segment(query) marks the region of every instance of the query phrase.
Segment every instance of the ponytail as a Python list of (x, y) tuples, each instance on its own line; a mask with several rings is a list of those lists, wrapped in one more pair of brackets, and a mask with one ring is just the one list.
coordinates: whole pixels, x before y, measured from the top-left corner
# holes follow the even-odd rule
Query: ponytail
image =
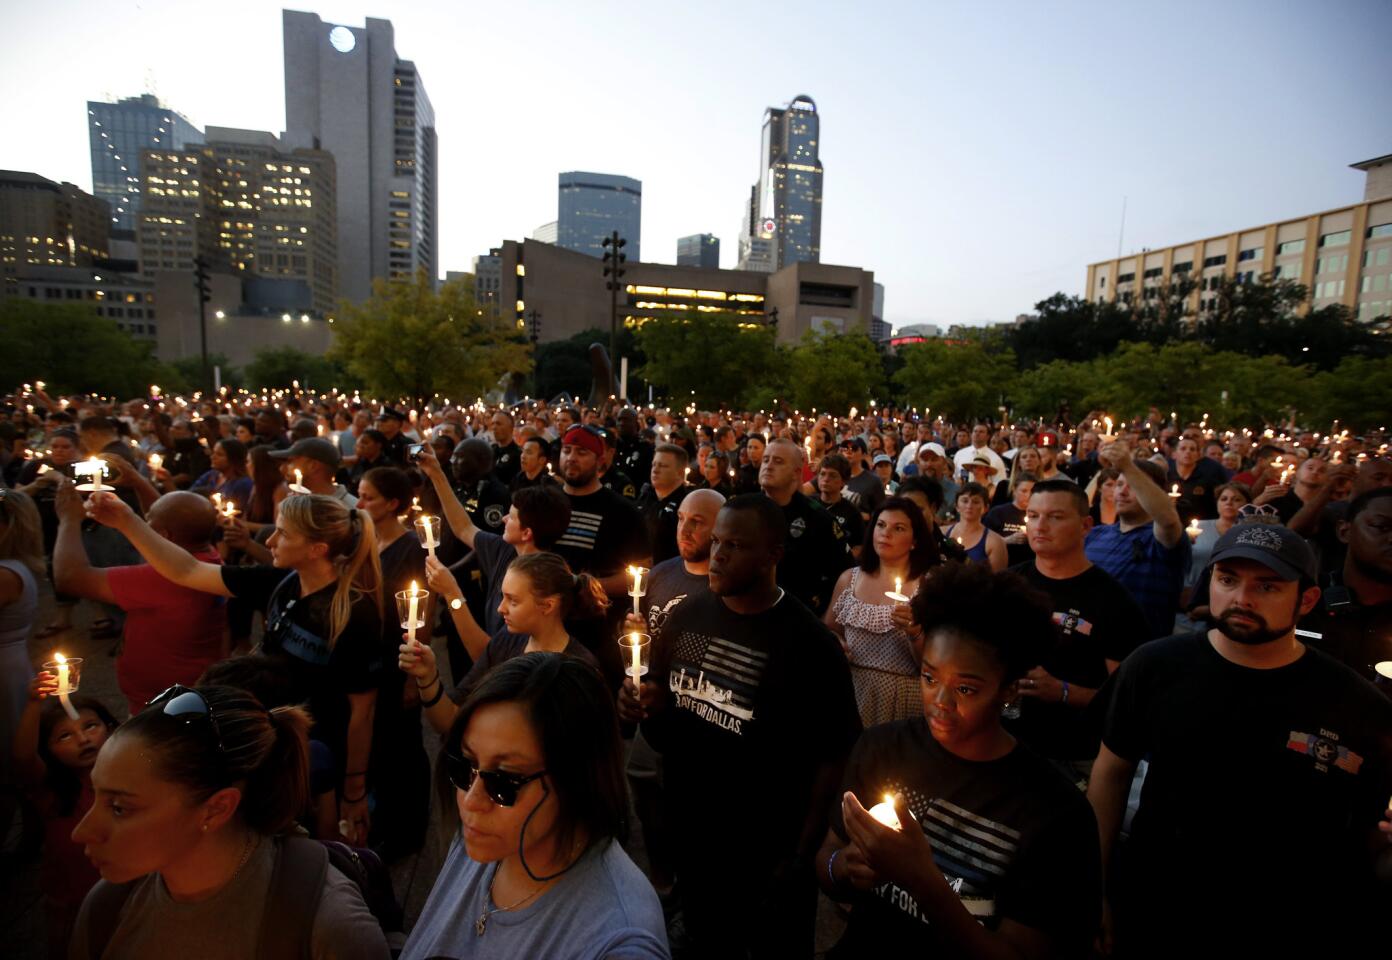
[(540, 596), (557, 596), (561, 597), (560, 614), (562, 620), (574, 618), (592, 619), (603, 615), (610, 602), (599, 580), (587, 573), (573, 574), (565, 560), (557, 554), (543, 551), (519, 556), (512, 561), (508, 568), (528, 577), (535, 592)]
[(335, 498), (319, 495), (292, 495), (283, 501), (280, 508), (280, 519), (311, 540), (327, 544), (329, 557), (337, 574), (337, 583), (331, 603), (326, 640), (331, 650), (349, 621), (353, 602), (362, 594), (372, 598), (380, 619), (383, 615), (380, 562), (377, 554), (375, 529), (369, 515), (364, 511), (349, 508)]
[(274, 738), (262, 764), (247, 777), (241, 805), (242, 820), (252, 829), (266, 835), (277, 835), (289, 828), (308, 807), (310, 800), (310, 761), (308, 739), (311, 721), (307, 712), (301, 707), (283, 706), (270, 710), (269, 719)]

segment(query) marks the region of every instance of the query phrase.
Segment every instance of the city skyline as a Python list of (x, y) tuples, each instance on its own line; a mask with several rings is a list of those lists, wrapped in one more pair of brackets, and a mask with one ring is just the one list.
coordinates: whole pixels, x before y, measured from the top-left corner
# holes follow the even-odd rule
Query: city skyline
[[(643, 181), (650, 259), (672, 262), (677, 238), (699, 232), (738, 236), (738, 209), (758, 172), (758, 129), (764, 111), (804, 92), (818, 103), (822, 160), (833, 170), (823, 212), (821, 261), (864, 266), (888, 287), (891, 324), (1008, 321), (1054, 291), (1082, 293), (1085, 265), (1115, 255), (1126, 198), (1125, 253), (1346, 205), (1359, 197), (1362, 177), (1346, 165), (1392, 150), (1392, 91), (1379, 74), (1380, 43), (1392, 21), (1388, 4), (1353, 0), (1306, 9), (1242, 3), (1219, 9), (1180, 3), (1155, 18), (1154, 7), (1076, 4), (1046, 9), (1018, 3), (992, 8), (883, 6), (846, 18), (843, 8), (812, 2), (795, 24), (771, 11), (718, 3), (693, 14), (605, 5), (576, 9), (553, 4), (516, 4), (504, 18), (467, 18), (442, 2), (385, 9), (354, 3), (302, 4), (326, 22), (361, 28), (368, 16), (391, 19), (398, 49), (418, 65), (433, 94), (440, 135), (440, 273), (469, 268), (472, 257), (554, 218), (556, 173), (576, 169), (622, 173)], [(120, 9), (62, 1), (8, 12), (0, 75), (11, 92), (44, 75), (44, 97), (15, 99), (11, 123), (27, 133), (0, 144), (0, 166), (92, 188), (85, 103), (153, 93), (194, 124), (285, 130), (281, 3), (248, 2), (243, 16), (215, 18), (160, 0)], [(722, 55), (730, 35), (765, 37), (756, 71)], [(616, 98), (609, 66), (658, 64)], [(187, 42), (192, 35), (217, 37), (211, 48)], [(729, 243), (721, 266), (733, 266), (736, 244)]]

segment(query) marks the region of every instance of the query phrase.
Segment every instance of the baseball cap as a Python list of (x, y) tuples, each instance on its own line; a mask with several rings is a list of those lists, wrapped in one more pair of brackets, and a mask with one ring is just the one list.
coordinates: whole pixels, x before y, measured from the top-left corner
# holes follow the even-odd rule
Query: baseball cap
[(894, 461), (891, 457), (882, 453), (875, 456), (872, 463), (872, 466), (877, 466), (882, 463), (887, 463), (893, 465)]
[(921, 458), (925, 452), (931, 452), (940, 457), (945, 457), (946, 453), (944, 447), (936, 442), (930, 441), (921, 445), (918, 450), (918, 457)]
[(393, 419), (403, 423), (406, 419), (406, 416), (396, 409), (388, 407), (383, 409), (377, 418), (379, 422), (386, 419)]
[(854, 436), (842, 440), (839, 445), (841, 449), (852, 448), (861, 453), (867, 452), (867, 448), (864, 440), (858, 436)]
[(1312, 581), (1317, 581), (1317, 564), (1313, 551), (1300, 535), (1281, 525), (1249, 522), (1236, 524), (1218, 540), (1211, 555), (1210, 566), (1221, 561), (1235, 559), (1249, 559), (1263, 564), (1287, 581), (1294, 581), (1306, 578)]
[(341, 461), (339, 449), (335, 444), (324, 438), (311, 437), (298, 440), (287, 449), (278, 451), (269, 451), (269, 456), (278, 459), (285, 460), (302, 457), (318, 461), (333, 469), (337, 469)]
[(589, 451), (598, 457), (604, 457), (606, 442), (602, 434), (597, 429), (584, 426), (574, 426), (563, 436), (562, 445), (578, 446)]

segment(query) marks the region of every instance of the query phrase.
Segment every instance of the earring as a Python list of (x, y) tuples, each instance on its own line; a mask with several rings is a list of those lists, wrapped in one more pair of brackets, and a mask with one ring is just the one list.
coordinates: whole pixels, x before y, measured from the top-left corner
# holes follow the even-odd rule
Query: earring
[(209, 824), (205, 823), (201, 825), (201, 831), (205, 833), (206, 833), (208, 829), (208, 825)]

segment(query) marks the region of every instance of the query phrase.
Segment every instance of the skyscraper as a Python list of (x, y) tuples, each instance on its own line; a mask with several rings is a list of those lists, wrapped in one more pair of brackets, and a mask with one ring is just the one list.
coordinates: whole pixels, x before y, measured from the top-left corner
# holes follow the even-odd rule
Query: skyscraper
[(706, 233), (679, 238), (676, 261), (678, 266), (694, 266), (712, 269), (719, 269), (720, 251), (720, 240), (712, 234)]
[(625, 251), (629, 260), (640, 261), (641, 205), (641, 181), (623, 176), (578, 171), (559, 174), (557, 245), (565, 249), (582, 252), (598, 258), (603, 254), (602, 240), (616, 230), (628, 242)]
[(283, 14), (287, 141), (290, 145), (328, 150), (336, 160), (339, 276), (340, 293), (353, 301), (367, 298), (373, 278), (406, 279), (423, 269), (434, 283), (438, 269), (438, 232), (437, 141), (433, 109), (414, 64), (397, 57), (391, 21), (368, 18), (363, 28), (326, 24), (315, 14), (285, 10)]
[(141, 177), (140, 154), (147, 149), (180, 150), (186, 146), (203, 142), (203, 134), (182, 115), (161, 105), (155, 96), (146, 94), (112, 103), (88, 101), (89, 142), (91, 157), (94, 195), (111, 206), (111, 229), (118, 234), (137, 229), (141, 202)]
[[(746, 241), (752, 250), (759, 240), (772, 240), (772, 269), (777, 270), (796, 262), (820, 262), (820, 246), (823, 168), (819, 158), (819, 118), (814, 100), (805, 95), (799, 95), (785, 108), (768, 108), (765, 114), (761, 144), (760, 177), (746, 222), (748, 226), (742, 239), (742, 260)], [(749, 269), (761, 269), (760, 265), (751, 265)]]

